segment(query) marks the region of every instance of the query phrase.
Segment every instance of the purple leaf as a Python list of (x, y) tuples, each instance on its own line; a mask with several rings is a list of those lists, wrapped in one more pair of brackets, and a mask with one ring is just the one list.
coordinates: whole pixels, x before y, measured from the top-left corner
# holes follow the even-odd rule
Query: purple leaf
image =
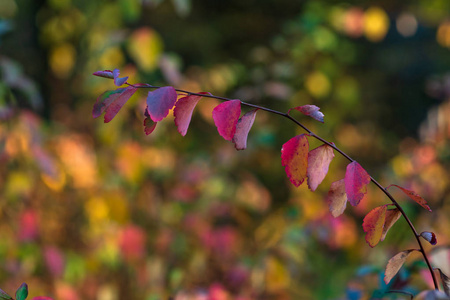
[(113, 79), (114, 77), (113, 72), (110, 70), (105, 70), (103, 71), (97, 71), (93, 73), (93, 75), (106, 78)]
[(292, 109), (294, 109), (299, 111), (305, 115), (309, 116), (320, 122), (324, 123), (324, 114), (318, 110), (320, 110), (320, 108), (314, 105), (302, 105), (304, 106), (299, 106)]
[(256, 115), (256, 113), (258, 109), (255, 109), (250, 111), (245, 114), (239, 119), (237, 124), (236, 127), (236, 131), (231, 141), (235, 144), (235, 148), (238, 150), (242, 150), (246, 149), (247, 145), (247, 140), (248, 134), (254, 122)]
[(114, 83), (115, 85), (120, 87), (122, 85), (127, 81), (128, 77), (119, 78), (120, 73), (119, 69), (114, 69), (113, 74), (114, 79)]
[(147, 98), (147, 110), (149, 115), (151, 119), (155, 122), (161, 121), (163, 119), (168, 115), (169, 111), (174, 105), (177, 99), (177, 94), (175, 89), (171, 86), (162, 87), (157, 89), (152, 92), (149, 92)]

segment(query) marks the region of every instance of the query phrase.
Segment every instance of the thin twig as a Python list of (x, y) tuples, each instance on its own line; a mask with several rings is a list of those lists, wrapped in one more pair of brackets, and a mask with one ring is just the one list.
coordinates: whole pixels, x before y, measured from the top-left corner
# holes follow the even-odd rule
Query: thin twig
[[(424, 249), (423, 245), (420, 239), (420, 235), (403, 209), (390, 193), (379, 183), (370, 175), (370, 180), (387, 196), (400, 212), (408, 224), (416, 239), (423, 257), (431, 274), (436, 291), (440, 289), (432, 267)], [(356, 161), (353, 159), (333, 143), (327, 141), (313, 132), (297, 120), (287, 113), (285, 113), (264, 107), (239, 100), (243, 105), (261, 110), (287, 118), (306, 131), (308, 135), (331, 147), (338, 152), (344, 157), (351, 162)], [(234, 100), (228, 98), (217, 96), (210, 94), (202, 94), (174, 88), (178, 93), (184, 93), (188, 95), (193, 95), (225, 101)], [(138, 88), (150, 88), (157, 89), (161, 87), (148, 84), (133, 85), (126, 82), (125, 84)]]

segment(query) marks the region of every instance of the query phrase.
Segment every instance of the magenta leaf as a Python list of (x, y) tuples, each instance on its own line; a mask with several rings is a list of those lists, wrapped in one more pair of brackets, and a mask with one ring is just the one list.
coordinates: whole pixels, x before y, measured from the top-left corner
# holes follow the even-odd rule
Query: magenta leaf
[(437, 243), (436, 235), (432, 232), (424, 231), (425, 232), (421, 232), (420, 236), (426, 240), (432, 245), (436, 245)]
[(217, 128), (220, 135), (226, 140), (231, 141), (236, 132), (236, 128), (241, 112), (241, 100), (230, 100), (220, 104), (214, 108), (212, 114), (214, 122)]
[(120, 87), (122, 85), (127, 81), (128, 77), (119, 78), (120, 73), (119, 69), (114, 69), (113, 73), (114, 83), (115, 85)]
[(175, 89), (171, 86), (162, 87), (157, 89), (152, 92), (149, 92), (147, 98), (147, 109), (151, 119), (155, 122), (161, 121), (163, 119), (168, 115), (170, 109), (174, 106), (177, 99), (177, 94)]
[[(174, 113), (174, 121), (179, 133), (183, 136), (187, 135), (186, 134), (192, 117), (193, 111), (198, 102), (201, 98), (201, 96), (195, 95), (189, 95), (179, 99), (176, 103), (173, 113)], [(204, 93), (200, 93), (201, 94), (211, 94), (209, 93)]]
[(320, 183), (322, 182), (328, 172), (329, 166), (331, 162), (335, 155), (334, 156), (333, 148), (325, 144), (310, 151), (308, 155), (307, 182), (309, 187), (311, 191), (315, 191)]
[(106, 108), (106, 112), (104, 118), (104, 122), (107, 123), (111, 121), (117, 114), (119, 111), (128, 100), (136, 91), (137, 89), (134, 87), (130, 86), (128, 87), (123, 89), (120, 94), (118, 94)]
[(54, 300), (53, 298), (45, 296), (37, 296), (35, 297), (34, 297), (30, 300)]
[(282, 146), (281, 153), (282, 165), (285, 166), (285, 171), (288, 177), (293, 184), (297, 187), (301, 185), (306, 178), (307, 174), (308, 154), (309, 149), (309, 145), (307, 137), (305, 134), (301, 134), (292, 138)]
[(360, 166), (360, 164), (354, 161), (348, 165), (346, 169), (345, 180), (345, 187), (347, 195), (348, 200), (352, 206), (357, 206), (367, 192), (367, 186), (371, 179), (369, 174)]
[(255, 109), (250, 111), (245, 114), (239, 119), (237, 124), (236, 127), (236, 131), (231, 141), (235, 144), (235, 148), (238, 150), (242, 150), (246, 149), (247, 145), (247, 140), (248, 134), (254, 122), (256, 115), (256, 113), (258, 109)]
[(294, 109), (299, 111), (305, 115), (309, 116), (320, 122), (324, 123), (324, 114), (318, 110), (320, 110), (320, 108), (314, 105), (302, 105), (304, 106), (299, 106), (292, 109)]
[(93, 75), (106, 78), (113, 79), (114, 77), (113, 72), (110, 70), (105, 70), (103, 71), (97, 71), (93, 73)]

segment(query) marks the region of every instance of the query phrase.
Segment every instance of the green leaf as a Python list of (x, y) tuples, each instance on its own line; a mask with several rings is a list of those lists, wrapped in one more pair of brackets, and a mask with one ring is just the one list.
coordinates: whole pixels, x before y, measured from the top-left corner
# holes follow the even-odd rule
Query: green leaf
[(22, 284), (17, 290), (15, 296), (16, 296), (16, 300), (25, 300), (27, 298), (28, 294), (28, 287), (26, 283), (22, 283)]
[(0, 299), (9, 300), (14, 299), (10, 296), (5, 292), (1, 289), (0, 290)]

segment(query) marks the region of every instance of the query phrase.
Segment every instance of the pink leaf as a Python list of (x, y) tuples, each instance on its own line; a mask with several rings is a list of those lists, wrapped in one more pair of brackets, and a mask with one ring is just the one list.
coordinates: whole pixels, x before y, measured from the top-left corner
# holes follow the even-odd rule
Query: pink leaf
[(93, 73), (93, 75), (106, 78), (113, 79), (114, 77), (113, 72), (110, 70), (105, 70), (103, 71), (97, 71)]
[(345, 184), (348, 200), (352, 206), (357, 206), (367, 192), (367, 186), (371, 179), (369, 174), (360, 166), (360, 164), (355, 161), (348, 165), (346, 169), (345, 180)]
[(329, 191), (327, 197), (327, 202), (329, 206), (329, 209), (333, 217), (337, 217), (343, 213), (346, 207), (347, 199), (347, 195), (345, 191), (345, 178), (340, 180), (332, 183)]
[(128, 77), (128, 76), (123, 78), (119, 78), (120, 73), (119, 69), (114, 69), (113, 74), (114, 79), (114, 83), (116, 86), (120, 86), (124, 84), (127, 81)]
[(436, 245), (437, 243), (436, 235), (432, 232), (425, 231), (421, 233), (420, 236), (426, 240), (432, 245)]
[(220, 104), (214, 108), (212, 114), (214, 122), (217, 128), (220, 135), (226, 140), (231, 141), (236, 132), (236, 128), (241, 112), (241, 104), (240, 100), (230, 100)]
[(247, 145), (247, 140), (248, 134), (254, 122), (256, 115), (256, 113), (258, 109), (255, 109), (248, 112), (242, 116), (239, 120), (236, 126), (236, 130), (235, 134), (232, 139), (232, 141), (235, 145), (236, 150), (242, 150), (246, 149)]
[(366, 234), (365, 238), (370, 247), (375, 247), (380, 240), (383, 234), (383, 230), (385, 222), (386, 217), (387, 205), (383, 205), (375, 208), (368, 213), (365, 217), (363, 221), (363, 229)]
[[(193, 111), (198, 102), (201, 98), (201, 96), (195, 95), (190, 95), (180, 98), (176, 103), (173, 113), (175, 118), (174, 121), (179, 133), (183, 136), (185, 136), (187, 132), (192, 116)], [(199, 93), (202, 94), (211, 94), (209, 93)]]
[(413, 200), (424, 208), (431, 212), (432, 211), (425, 200), (420, 196), (414, 192), (410, 190), (404, 188), (394, 184), (392, 184), (388, 186), (387, 189), (392, 186), (394, 186), (402, 190), (409, 198)]
[(281, 153), (282, 165), (285, 166), (285, 171), (291, 182), (297, 187), (301, 185), (306, 178), (307, 174), (308, 157), (309, 145), (307, 137), (305, 134), (301, 134), (292, 138), (282, 146)]
[(54, 300), (54, 299), (49, 297), (43, 296), (37, 296), (31, 299), (32, 300)]
[(174, 105), (177, 99), (177, 94), (175, 88), (169, 86), (159, 88), (152, 92), (149, 92), (147, 98), (147, 109), (151, 119), (155, 122), (161, 121), (163, 119), (168, 115), (169, 111)]
[(320, 122), (324, 123), (324, 114), (318, 110), (320, 110), (320, 108), (314, 105), (302, 105), (304, 106), (299, 106), (292, 109), (294, 109), (299, 111), (305, 115), (309, 116)]
[(104, 122), (107, 123), (111, 121), (116, 115), (123, 106), (128, 100), (136, 91), (137, 89), (134, 87), (130, 86), (124, 89), (123, 89), (121, 93), (116, 97), (114, 99), (106, 108), (106, 112), (104, 118)]
[(322, 182), (328, 172), (329, 166), (334, 156), (333, 148), (325, 144), (310, 151), (308, 155), (308, 162), (307, 175), (308, 177), (307, 182), (309, 187), (311, 191), (315, 191), (320, 183)]

